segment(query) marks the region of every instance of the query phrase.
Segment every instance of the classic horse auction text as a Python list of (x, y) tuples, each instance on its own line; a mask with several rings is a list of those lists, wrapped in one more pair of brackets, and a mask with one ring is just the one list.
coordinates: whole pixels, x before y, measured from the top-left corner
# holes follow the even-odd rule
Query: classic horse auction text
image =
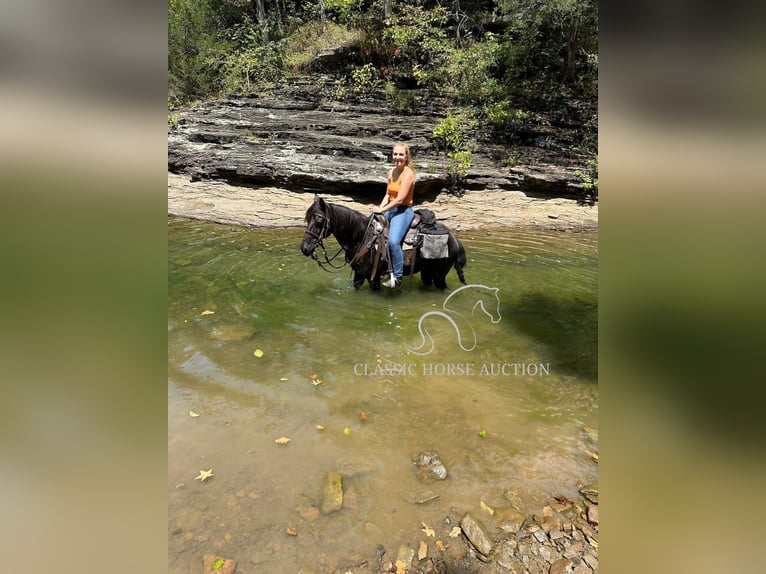
[(352, 368), (355, 376), (384, 376), (388, 377), (401, 376), (475, 376), (550, 376), (550, 363), (522, 363), (516, 362), (494, 363), (457, 363), (429, 362), (420, 364), (414, 363), (391, 363), (381, 364), (355, 363)]

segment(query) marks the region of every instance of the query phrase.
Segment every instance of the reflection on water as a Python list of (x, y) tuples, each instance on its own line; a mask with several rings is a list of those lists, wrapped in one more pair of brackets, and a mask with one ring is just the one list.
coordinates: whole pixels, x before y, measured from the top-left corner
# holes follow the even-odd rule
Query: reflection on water
[[(301, 231), (254, 230), (178, 219), (169, 219), (168, 417), (169, 421), (169, 572), (199, 572), (204, 553), (217, 553), (237, 560), (243, 572), (294, 573), (304, 565), (321, 572), (344, 571), (367, 560), (372, 564), (381, 543), (393, 559), (399, 544), (418, 545), (423, 522), (433, 526), (442, 539), (467, 510), (479, 511), (480, 500), (493, 507), (509, 504), (503, 494), (513, 487), (526, 511), (535, 512), (552, 494), (577, 498), (577, 484), (597, 481), (597, 467), (581, 448), (596, 449), (589, 437), (597, 430), (597, 234), (527, 231), (477, 231), (460, 234), (468, 252), (467, 282), (498, 288), (493, 310), (477, 308), (478, 288), (442, 307), (449, 293), (421, 288), (417, 279), (398, 290), (373, 293), (366, 287), (355, 293), (348, 273), (327, 274), (299, 252)], [(425, 484), (417, 477), (411, 458), (425, 450), (436, 450), (450, 473), (445, 481)], [(325, 476), (331, 471), (343, 474), (343, 509), (329, 516), (318, 510)], [(409, 351), (420, 343), (419, 319), (434, 344), (428, 355)], [(409, 502), (428, 489), (439, 497), (424, 504)], [(214, 476), (203, 482), (194, 479), (202, 469), (213, 469)], [(474, 344), (471, 351), (462, 351), (458, 336)], [(453, 271), (447, 281), (454, 290), (460, 286)], [(292, 439), (285, 446), (274, 442), (283, 435)], [(297, 528), (298, 536), (287, 535), (287, 528)]]

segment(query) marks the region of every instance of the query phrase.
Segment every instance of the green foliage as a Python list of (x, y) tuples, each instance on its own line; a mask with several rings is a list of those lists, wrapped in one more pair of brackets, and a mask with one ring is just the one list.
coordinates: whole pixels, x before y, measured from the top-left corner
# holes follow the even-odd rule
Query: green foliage
[(423, 0), (414, 0), (414, 3), (396, 4), (396, 10), (382, 27), (378, 42), (373, 43), (381, 59), (398, 75), (407, 77), (417, 73), (419, 86), (432, 87), (439, 83), (439, 78), (443, 77), (441, 70), (448, 61), (451, 45), (445, 28), (448, 22), (448, 15), (446, 9), (440, 5), (424, 6)]
[(498, 5), (501, 12), (510, 18), (510, 26), (503, 36), (499, 59), (505, 68), (508, 81), (517, 87), (552, 94), (562, 85), (577, 87), (585, 93), (595, 96), (597, 87), (598, 17), (598, 4), (593, 0), (499, 0)]
[(359, 97), (367, 95), (373, 92), (380, 86), (381, 82), (378, 76), (377, 69), (370, 63), (366, 64), (351, 71), (351, 89), (354, 96)]
[(220, 77), (219, 73), (223, 59), (228, 50), (227, 43), (219, 39), (217, 34), (215, 14), (206, 0), (169, 0), (168, 9), (168, 83), (169, 97), (175, 105), (184, 103), (196, 98), (204, 98), (220, 89)]
[(494, 34), (487, 33), (483, 41), (466, 41), (461, 48), (451, 48), (446, 57), (446, 65), (440, 69), (440, 81), (447, 87), (447, 92), (454, 97), (456, 101), (465, 104), (478, 104), (495, 98), (501, 93), (501, 87), (496, 78), (497, 60), (500, 46), (497, 38)]
[(531, 124), (546, 124), (545, 120), (541, 115), (531, 111), (516, 108), (507, 100), (503, 100), (499, 102), (488, 104), (483, 107), (482, 111), (489, 124), (497, 128), (504, 129), (518, 127)]
[(574, 172), (577, 177), (581, 179), (583, 189), (592, 193), (596, 198), (598, 195), (598, 155), (594, 158), (586, 162), (586, 169), (584, 170), (578, 169)]
[(359, 41), (359, 33), (348, 28), (328, 21), (324, 27), (320, 21), (305, 23), (297, 28), (284, 40), (284, 63), (286, 67), (295, 70), (306, 68), (313, 57), (320, 51), (340, 46), (349, 46)]
[(359, 10), (363, 0), (324, 0), (325, 9), (326, 9), (328, 17), (334, 19), (339, 23), (344, 24), (348, 24), (352, 19), (354, 12)]
[(446, 169), (452, 193), (462, 195), (461, 186), (465, 179), (472, 164), (472, 156), (473, 146), (468, 136), (476, 128), (476, 121), (463, 114), (454, 114), (448, 113), (447, 117), (442, 120), (433, 130), (433, 136), (437, 143), (445, 150), (448, 160)]
[(385, 96), (392, 110), (398, 114), (407, 114), (413, 111), (416, 101), (416, 90), (398, 89), (394, 83), (389, 81), (385, 85)]
[(436, 141), (447, 152), (454, 152), (461, 151), (468, 148), (468, 135), (476, 126), (476, 121), (462, 113), (454, 114), (448, 113), (447, 117), (440, 121), (433, 130), (433, 136)]
[(468, 150), (448, 152), (448, 163), (446, 169), (449, 179), (452, 193), (459, 196), (462, 195), (461, 185), (464, 181), (472, 164), (472, 152)]
[(251, 93), (259, 87), (278, 78), (283, 75), (283, 55), (280, 43), (273, 42), (262, 46), (255, 46), (230, 53), (223, 63), (223, 75), (222, 86), (225, 94), (246, 95)]

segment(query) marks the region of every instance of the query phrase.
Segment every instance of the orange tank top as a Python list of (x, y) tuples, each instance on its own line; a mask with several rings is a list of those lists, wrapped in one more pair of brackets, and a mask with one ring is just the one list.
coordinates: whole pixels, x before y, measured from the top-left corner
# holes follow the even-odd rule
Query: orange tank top
[[(400, 188), (400, 182), (402, 177), (406, 170), (405, 168), (400, 174), (396, 181), (392, 181), (392, 173), (389, 172), (387, 192), (390, 201), (393, 201), (398, 195)], [(408, 193), (401, 205), (410, 206), (413, 204), (414, 182), (410, 188)]]

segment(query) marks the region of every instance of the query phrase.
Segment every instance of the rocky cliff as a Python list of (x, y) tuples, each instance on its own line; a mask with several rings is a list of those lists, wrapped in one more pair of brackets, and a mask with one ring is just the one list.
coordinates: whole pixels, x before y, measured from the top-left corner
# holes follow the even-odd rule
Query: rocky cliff
[[(200, 104), (184, 112), (177, 123), (168, 128), (168, 170), (195, 180), (222, 180), (233, 185), (256, 186), (276, 186), (294, 191), (316, 192), (328, 195), (340, 193), (365, 201), (376, 200), (383, 195), (385, 175), (390, 166), (390, 150), (395, 142), (403, 141), (410, 145), (417, 168), (417, 192), (423, 199), (432, 199), (448, 186), (446, 154), (434, 144), (433, 129), (446, 114), (445, 101), (419, 93), (408, 115), (394, 114), (382, 95), (370, 96), (355, 102), (339, 102), (327, 97), (331, 77), (313, 76), (295, 80), (285, 80), (269, 90), (247, 97), (223, 99)], [(562, 142), (574, 135), (560, 129), (553, 133), (524, 134), (526, 145), (508, 146), (481, 137), (461, 190), (517, 190), (536, 197), (565, 197), (586, 201), (590, 199), (575, 171), (583, 167), (584, 159), (566, 150)]]

